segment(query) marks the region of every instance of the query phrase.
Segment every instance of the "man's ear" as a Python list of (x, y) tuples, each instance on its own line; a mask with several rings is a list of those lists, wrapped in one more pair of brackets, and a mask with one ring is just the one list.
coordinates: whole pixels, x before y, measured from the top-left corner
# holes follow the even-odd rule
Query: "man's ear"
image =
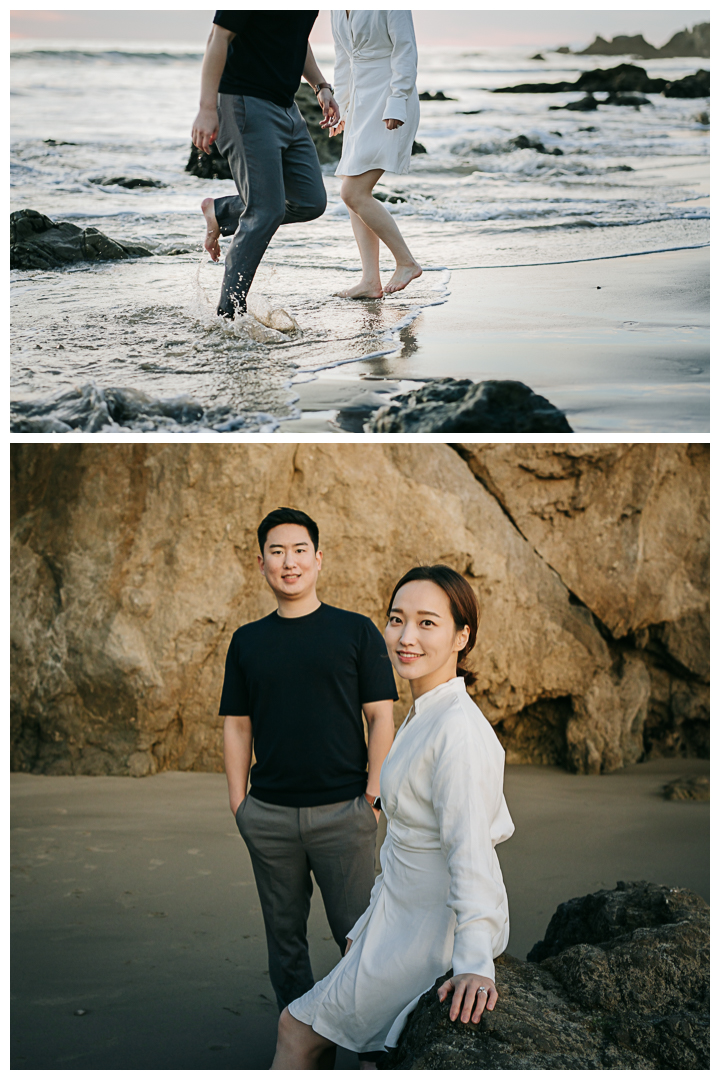
[(322, 568), (323, 553), (322, 550), (316, 550), (316, 562), (319, 572)]
[(257, 560), (259, 572), (264, 576), (264, 560), (262, 555), (258, 555)]

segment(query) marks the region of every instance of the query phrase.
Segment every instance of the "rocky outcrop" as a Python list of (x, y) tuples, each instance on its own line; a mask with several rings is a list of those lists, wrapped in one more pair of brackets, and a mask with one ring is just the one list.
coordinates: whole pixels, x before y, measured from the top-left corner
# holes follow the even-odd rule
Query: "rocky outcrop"
[(686, 29), (673, 35), (665, 45), (657, 48), (645, 41), (643, 35), (619, 35), (608, 41), (598, 35), (593, 43), (575, 55), (630, 55), (643, 59), (652, 59), (664, 57), (696, 57), (709, 58), (710, 52), (710, 23), (702, 23), (694, 26), (691, 31)]
[(581, 90), (588, 94), (600, 92), (615, 93), (627, 92), (642, 93), (661, 93), (667, 96), (700, 97), (709, 95), (709, 72), (698, 71), (696, 75), (673, 81), (662, 78), (650, 78), (644, 68), (631, 64), (620, 64), (613, 68), (605, 69), (596, 69), (582, 73), (575, 82), (564, 81), (551, 83), (529, 83), (495, 89), (493, 93), (544, 93), (567, 92)]
[(649, 1069), (684, 1070), (709, 1068), (709, 908), (703, 899), (687, 891), (643, 882), (618, 884), (615, 890), (606, 890), (561, 904), (551, 921), (544, 941), (535, 946), (525, 963), (506, 954), (496, 961), (499, 999), (493, 1013), (485, 1011), (479, 1024), (450, 1023), (449, 1002), (439, 1003), (435, 987), (424, 995), (409, 1018), (398, 1045), (379, 1066), (388, 1069), (461, 1069), (540, 1070)]
[(165, 188), (167, 185), (161, 181), (145, 177), (128, 177), (121, 176), (117, 177), (107, 177), (91, 178), (90, 183), (96, 184), (102, 186), (120, 186), (131, 190), (147, 188)]
[[(505, 745), (509, 762), (547, 762), (583, 772), (607, 772), (651, 754), (703, 754), (707, 741), (707, 451), (675, 445), (366, 443), (361, 444), (137, 443), (13, 444), (12, 450), (12, 768), (53, 774), (96, 773), (142, 775), (164, 769), (222, 770), (221, 724), (216, 713), (227, 645), (236, 626), (272, 611), (273, 600), (255, 566), (257, 522), (276, 505), (302, 506), (318, 520), (325, 556), (320, 593), (328, 602), (365, 612), (382, 628), (385, 603), (395, 581), (413, 564), (444, 561), (464, 574), (477, 594), (481, 611), (474, 696)], [(396, 716), (399, 723), (409, 702), (404, 683)]]
[(192, 144), (189, 158), (185, 167), (185, 171), (201, 179), (212, 179), (231, 180), (232, 176), (228, 161), (220, 152), (214, 143), (208, 153), (200, 150)]
[(10, 214), (11, 235), (11, 269), (27, 270), (36, 269), (47, 270), (60, 268), (68, 264), (86, 261), (101, 261), (151, 256), (152, 252), (138, 245), (119, 244), (93, 228), (81, 228), (69, 222), (58, 223), (34, 210), (25, 209)]
[(365, 425), (366, 432), (500, 433), (543, 432), (555, 433), (572, 431), (563, 413), (545, 399), (520, 382), (509, 380), (479, 382), (445, 378), (429, 381), (421, 388), (396, 397), (390, 404), (382, 406)]

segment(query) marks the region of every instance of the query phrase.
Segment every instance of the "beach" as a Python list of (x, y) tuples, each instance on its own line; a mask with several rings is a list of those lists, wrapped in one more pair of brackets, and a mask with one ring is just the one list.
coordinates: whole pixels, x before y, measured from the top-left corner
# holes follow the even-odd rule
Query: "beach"
[[(377, 302), (338, 300), (332, 293), (354, 283), (359, 262), (334, 165), (323, 166), (329, 209), (318, 221), (281, 228), (271, 243), (249, 296), (250, 317), (228, 326), (214, 314), (224, 266), (213, 264), (202, 250), (201, 198), (233, 193), (233, 181), (202, 180), (185, 172), (203, 52), (198, 46), (156, 48), (125, 43), (34, 43), (14, 46), (12, 82), (11, 209), (27, 208), (150, 250), (149, 258), (12, 272), (11, 396), (17, 404), (14, 430), (337, 432), (360, 430), (368, 409), (430, 377), (519, 379), (563, 409), (577, 432), (707, 431), (707, 281), (702, 263), (709, 234), (708, 126), (700, 120), (707, 101), (648, 95), (649, 104), (635, 107), (600, 104), (591, 114), (563, 111), (578, 93), (495, 94), (494, 89), (516, 83), (562, 80), (627, 58), (547, 54), (542, 62), (529, 60), (529, 49), (422, 48), (417, 88), (446, 98), (423, 102), (417, 139), (426, 151), (413, 156), (408, 176), (383, 176), (379, 189), (425, 273), (404, 292)], [(114, 388), (142, 395), (149, 407), (98, 427), (98, 415), (76, 408), (82, 390), (100, 397)], [(650, 77), (678, 79), (698, 68), (697, 58), (642, 61)], [(42, 409), (44, 428), (21, 426), (28, 407)], [(323, 45), (316, 51), (323, 70), (332, 73), (333, 49)], [(178, 398), (194, 404), (178, 411), (153, 407)], [(279, 309), (291, 318), (273, 327)], [(148, 125), (147, 95), (156, 103)]]
[[(14, 774), (12, 778), (12, 1069), (267, 1069), (273, 1053), (277, 1014), (268, 974), (262, 919), (248, 856), (228, 808), (225, 778), (217, 774), (168, 772), (139, 780), (125, 777), (55, 777)], [(709, 803), (665, 801), (660, 794), (663, 784), (677, 777), (708, 775), (708, 761), (658, 759), (603, 776), (575, 776), (549, 766), (507, 766), (505, 792), (517, 833), (497, 849), (510, 899), (511, 933), (508, 952), (521, 957), (541, 938), (557, 905), (572, 897), (614, 886), (618, 880), (645, 880), (688, 888), (709, 899)], [(328, 972), (338, 958), (316, 889), (309, 924), (310, 951), (316, 979)], [(336, 1068), (357, 1068), (356, 1055), (340, 1050)]]

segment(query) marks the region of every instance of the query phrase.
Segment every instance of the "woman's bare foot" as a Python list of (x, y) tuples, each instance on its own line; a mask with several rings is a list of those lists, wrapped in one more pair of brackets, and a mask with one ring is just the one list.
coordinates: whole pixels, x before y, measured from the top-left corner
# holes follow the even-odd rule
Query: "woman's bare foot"
[(221, 252), (219, 243), (220, 229), (214, 211), (214, 199), (209, 198), (202, 200), (201, 208), (206, 220), (207, 227), (206, 236), (204, 242), (204, 247), (210, 255), (212, 260), (216, 262), (219, 261)]
[(421, 276), (423, 271), (418, 264), (414, 263), (410, 265), (397, 266), (396, 270), (392, 277), (384, 289), (385, 294), (391, 294), (402, 290), (413, 280)]
[(349, 289), (332, 294), (338, 297), (356, 299), (378, 299), (383, 297), (383, 289), (379, 278), (375, 281), (368, 282), (363, 280), (357, 285)]

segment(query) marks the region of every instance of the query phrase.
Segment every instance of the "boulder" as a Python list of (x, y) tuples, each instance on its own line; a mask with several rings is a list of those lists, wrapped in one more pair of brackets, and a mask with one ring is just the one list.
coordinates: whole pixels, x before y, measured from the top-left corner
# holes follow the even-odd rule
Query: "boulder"
[(458, 99), (448, 96), (441, 90), (433, 94), (427, 91), (422, 92), (418, 96), (420, 101), (457, 101)]
[(189, 158), (184, 170), (197, 178), (212, 179), (231, 180), (232, 176), (229, 164), (214, 144), (212, 144), (209, 154), (200, 150), (192, 144)]
[(630, 55), (643, 59), (654, 59), (660, 54), (655, 47), (646, 42), (642, 34), (632, 36), (620, 35), (608, 41), (598, 35), (593, 43), (585, 49), (579, 51), (575, 55), (603, 55), (607, 56)]
[(534, 149), (539, 153), (557, 156), (563, 156), (563, 151), (558, 147), (547, 149), (540, 140), (531, 138), (524, 135), (520, 135), (510, 140), (510, 145), (515, 148), (520, 149)]
[[(400, 575), (416, 563), (444, 561), (464, 574), (481, 604), (479, 646), (471, 658), (478, 680), (472, 693), (506, 748), (508, 762), (549, 763), (580, 771), (606, 772), (655, 753), (680, 756), (708, 751), (708, 677), (689, 670), (707, 663), (706, 626), (695, 614), (708, 588), (695, 563), (707, 541), (707, 523), (697, 504), (707, 505), (707, 465), (703, 455), (678, 445), (431, 443), (289, 444), (185, 441), (181, 443), (16, 443), (12, 445), (12, 768), (50, 774), (113, 773), (127, 775), (170, 769), (222, 771), (222, 725), (216, 714), (226, 651), (235, 627), (272, 611), (273, 599), (256, 570), (256, 526), (277, 505), (303, 506), (318, 522), (325, 555), (319, 593), (325, 601), (368, 614), (382, 628), (387, 597)], [(145, 411), (162, 409), (172, 431), (194, 403), (142, 401), (127, 391), (105, 391), (89, 401), (65, 401), (68, 430), (90, 409), (138, 431)], [(410, 701), (404, 683), (395, 717), (399, 724)], [(231, 430), (232, 421), (215, 417), (214, 431)], [(186, 426), (212, 427), (209, 413)], [(674, 492), (684, 489), (683, 513), (679, 515)], [(623, 623), (641, 627), (614, 636)], [(621, 558), (623, 536), (633, 555)], [(664, 574), (667, 596), (657, 590)]]
[(99, 261), (151, 256), (152, 252), (138, 245), (121, 244), (107, 237), (94, 228), (81, 228), (69, 222), (56, 222), (34, 210), (25, 209), (11, 213), (11, 269), (28, 270), (36, 269), (47, 270), (60, 268), (68, 264), (86, 261)]
[(399, 396), (376, 412), (365, 427), (367, 432), (443, 432), (450, 433), (473, 432), (572, 432), (565, 416), (548, 401), (520, 382), (508, 380), (489, 380), (481, 383), (445, 378), (428, 381), (422, 388)]
[(445, 975), (423, 996), (409, 1018), (397, 1045), (378, 1066), (385, 1069), (457, 1069), (544, 1070), (649, 1069), (682, 1070), (709, 1069), (709, 909), (704, 900), (688, 891), (644, 882), (618, 882), (616, 890), (605, 890), (561, 904), (550, 922), (544, 941), (536, 945), (524, 962), (506, 954), (496, 961), (497, 1004), (493, 1012), (485, 1011), (479, 1024), (449, 1021), (449, 1001), (440, 1004), (436, 992)]
[(89, 183), (105, 186), (120, 186), (128, 189), (149, 188), (165, 188), (167, 185), (160, 181), (149, 178), (127, 177), (117, 177), (91, 178)]
[(662, 93), (668, 85), (675, 85), (662, 78), (652, 79), (643, 68), (632, 64), (620, 64), (612, 68), (604, 69), (594, 69), (583, 73), (573, 82), (539, 83), (528, 83), (515, 86), (496, 89), (492, 92), (501, 93), (511, 92), (520, 93), (534, 93), (567, 92), (580, 89), (587, 93), (604, 92), (617, 92)]
[(696, 73), (688, 75), (683, 78), (667, 84), (663, 91), (664, 97), (687, 98), (710, 97), (710, 74), (708, 70), (700, 69)]
[(549, 109), (556, 111), (562, 110), (579, 111), (592, 111), (597, 109), (598, 105), (597, 101), (592, 93), (587, 93), (582, 99), (576, 100), (568, 103), (564, 106), (549, 106)]
[(710, 26), (709, 22), (694, 25), (691, 31), (686, 29), (673, 35), (667, 43), (659, 49), (657, 55), (663, 57), (699, 57), (709, 59), (710, 53)]
[(644, 105), (650, 105), (651, 103), (647, 98), (640, 94), (633, 92), (617, 92), (613, 91), (608, 94), (603, 104), (608, 105), (638, 107)]

